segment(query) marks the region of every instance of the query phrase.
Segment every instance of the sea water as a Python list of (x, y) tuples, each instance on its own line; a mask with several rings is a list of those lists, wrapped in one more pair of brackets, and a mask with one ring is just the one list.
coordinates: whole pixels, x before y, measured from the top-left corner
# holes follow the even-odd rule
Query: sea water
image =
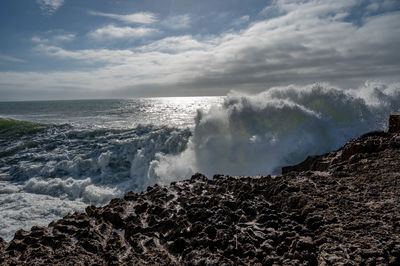
[(28, 230), (34, 225), (44, 225), (71, 212), (84, 210), (87, 205), (105, 205), (111, 198), (118, 197), (129, 191), (139, 192), (154, 184), (166, 185), (173, 181), (182, 180), (199, 171), (210, 177), (214, 174), (249, 175), (279, 173), (282, 166), (301, 162), (307, 155), (324, 153), (338, 148), (350, 139), (368, 131), (385, 129), (388, 116), (391, 112), (400, 111), (400, 84), (368, 83), (358, 89), (346, 89), (323, 84), (276, 87), (254, 95), (232, 92), (223, 97), (194, 97), (148, 98), (120, 100), (97, 100), (22, 102), (0, 102), (0, 186), (0, 236), (7, 240), (11, 239), (15, 231), (22, 228)]

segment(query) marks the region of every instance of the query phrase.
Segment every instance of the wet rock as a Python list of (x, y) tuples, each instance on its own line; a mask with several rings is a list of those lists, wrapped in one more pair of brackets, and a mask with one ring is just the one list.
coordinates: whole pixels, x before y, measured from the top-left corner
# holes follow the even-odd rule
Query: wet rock
[(47, 227), (34, 227), (29, 231), (19, 230), (8, 244), (0, 239), (0, 264), (11, 265), (27, 264), (134, 265), (179, 265), (183, 264), (200, 265), (293, 265), (344, 264), (353, 265), (366, 264), (399, 265), (400, 243), (397, 238), (400, 232), (399, 200), (400, 190), (400, 133), (372, 132), (351, 141), (337, 151), (320, 156), (311, 156), (298, 165), (284, 168), (282, 176), (235, 177), (216, 174), (211, 180), (198, 172), (188, 180), (174, 183), (168, 187), (154, 186), (139, 194), (130, 192), (120, 199), (114, 199), (104, 207), (89, 206), (83, 214), (75, 213), (53, 222)]

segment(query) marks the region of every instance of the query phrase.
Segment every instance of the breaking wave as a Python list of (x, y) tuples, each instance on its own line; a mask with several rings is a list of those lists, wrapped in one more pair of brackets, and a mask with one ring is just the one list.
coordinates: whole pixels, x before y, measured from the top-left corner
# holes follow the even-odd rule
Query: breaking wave
[(334, 87), (327, 84), (317, 84), (301, 87), (292, 85), (285, 87), (275, 87), (255, 95), (248, 95), (232, 91), (225, 99), (221, 106), (216, 106), (205, 112), (199, 110), (195, 122), (193, 135), (188, 144), (188, 148), (183, 153), (176, 155), (161, 155), (158, 161), (153, 162), (152, 168), (154, 173), (161, 178), (160, 183), (167, 183), (179, 177), (184, 178), (197, 171), (210, 175), (218, 173), (237, 175), (249, 175), (279, 173), (282, 166), (299, 163), (309, 155), (325, 153), (338, 148), (350, 139), (372, 130), (385, 130), (389, 113), (400, 110), (400, 84), (386, 84), (375, 82), (367, 82), (364, 86), (353, 90)]
[[(4, 119), (7, 129), (0, 133), (0, 213), (0, 236), (6, 239), (10, 239), (15, 231), (21, 228), (28, 229), (34, 225), (44, 225), (73, 211), (83, 211), (88, 204), (98, 205), (105, 204), (111, 199), (122, 195), (131, 189), (138, 192), (155, 183), (148, 174), (149, 165), (156, 158), (156, 154), (177, 154), (184, 151), (191, 133), (189, 129), (181, 129), (164, 126), (138, 126), (132, 129), (121, 130), (103, 129), (92, 130), (84, 129), (77, 129), (69, 125), (40, 125), (40, 130), (36, 130), (37, 125), (33, 123)], [(9, 134), (10, 130), (20, 133), (20, 135)]]
[[(61, 125), (40, 124), (0, 118), (0, 213), (0, 236), (9, 240), (15, 231), (21, 228), (29, 229), (33, 224), (43, 225), (72, 211), (81, 211), (89, 204), (100, 205), (131, 190), (139, 192), (154, 184), (165, 184), (190, 177), (194, 172), (201, 172), (209, 176), (215, 174), (250, 175), (279, 173), (282, 166), (298, 163), (311, 154), (321, 154), (338, 148), (350, 139), (369, 131), (385, 129), (389, 113), (400, 111), (400, 84), (387, 84), (370, 82), (357, 89), (344, 89), (324, 84), (302, 86), (275, 87), (255, 95), (233, 92), (207, 110), (199, 110), (194, 118), (194, 126), (190, 129), (180, 128), (173, 125), (151, 124), (124, 129), (101, 128), (97, 129), (75, 127), (67, 124)], [(163, 115), (167, 116), (166, 108)]]

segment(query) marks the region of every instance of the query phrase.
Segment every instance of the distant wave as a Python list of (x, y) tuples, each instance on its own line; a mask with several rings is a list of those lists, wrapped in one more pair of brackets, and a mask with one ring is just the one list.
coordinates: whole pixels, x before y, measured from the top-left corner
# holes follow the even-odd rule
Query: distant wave
[(232, 92), (226, 98), (222, 106), (212, 108), (206, 112), (198, 112), (193, 136), (189, 142), (188, 149), (178, 155), (163, 155), (151, 165), (152, 171), (160, 178), (159, 183), (168, 183), (177, 178), (184, 178), (197, 171), (210, 175), (218, 173), (237, 175), (249, 175), (279, 173), (282, 166), (298, 163), (305, 159), (307, 155), (325, 153), (338, 148), (348, 140), (368, 131), (385, 129), (388, 117), (391, 112), (400, 111), (400, 84), (387, 84), (375, 82), (368, 82), (362, 87), (353, 90), (340, 88), (324, 84), (316, 84), (305, 86), (274, 87), (256, 95), (247, 95), (242, 93)]
[(16, 119), (5, 118), (1, 118), (0, 116), (0, 136), (5, 137), (5, 136), (14, 135), (32, 134), (37, 132), (47, 127), (48, 125), (40, 123), (36, 123), (32, 122), (15, 120)]

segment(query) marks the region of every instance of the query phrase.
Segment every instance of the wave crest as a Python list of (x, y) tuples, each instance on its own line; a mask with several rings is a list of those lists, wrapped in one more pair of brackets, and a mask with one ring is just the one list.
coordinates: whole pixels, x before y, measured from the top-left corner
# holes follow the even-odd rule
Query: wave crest
[(210, 175), (218, 173), (237, 175), (249, 175), (279, 173), (281, 166), (298, 163), (308, 155), (325, 153), (338, 148), (350, 139), (368, 131), (385, 129), (388, 115), (392, 112), (400, 110), (400, 84), (387, 84), (369, 81), (365, 85), (355, 90), (339, 88), (325, 84), (315, 84), (301, 87), (293, 85), (285, 87), (275, 87), (255, 95), (233, 92), (228, 95), (222, 105), (213, 107), (207, 112), (199, 111), (195, 120), (196, 124), (193, 135), (188, 145), (188, 149), (176, 156), (164, 155), (154, 168), (154, 173), (167, 183), (175, 177), (183, 178), (197, 171)]

